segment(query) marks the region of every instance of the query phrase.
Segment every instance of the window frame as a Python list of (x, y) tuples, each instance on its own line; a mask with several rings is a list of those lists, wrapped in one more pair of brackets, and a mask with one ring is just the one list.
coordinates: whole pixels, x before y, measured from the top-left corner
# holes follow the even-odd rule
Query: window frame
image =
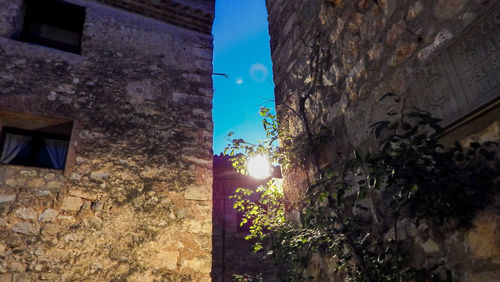
[[(81, 54), (81, 50), (84, 27), (86, 16), (86, 7), (59, 0), (25, 0), (25, 10), (23, 26), (19, 38), (20, 41), (26, 42), (77, 54)], [(50, 36), (44, 36), (41, 30), (45, 27), (52, 29), (57, 29), (63, 32), (67, 32), (72, 33), (78, 36), (78, 44), (71, 44)], [(36, 27), (40, 29), (37, 34)]]
[[(1, 127), (0, 146), (0, 151), (3, 150), (5, 144), (6, 134), (10, 133), (18, 135), (29, 136), (33, 138), (30, 143), (34, 142), (36, 150), (32, 151), (30, 155), (30, 163), (24, 164), (13, 164), (15, 163), (3, 164), (4, 165), (16, 165), (21, 166), (41, 168), (58, 170), (63, 171), (68, 163), (68, 158), (70, 150), (71, 144), (71, 138), (72, 132), (69, 133), (69, 135), (56, 134), (52, 133), (46, 133), (34, 130), (29, 130), (6, 126)], [(43, 148), (43, 139), (48, 139), (46, 138), (67, 141), (68, 143), (66, 150), (66, 154), (63, 167), (59, 169), (60, 168), (49, 167), (41, 165), (36, 165), (36, 158), (39, 157), (41, 152)], [(73, 123), (72, 127), (75, 125)]]

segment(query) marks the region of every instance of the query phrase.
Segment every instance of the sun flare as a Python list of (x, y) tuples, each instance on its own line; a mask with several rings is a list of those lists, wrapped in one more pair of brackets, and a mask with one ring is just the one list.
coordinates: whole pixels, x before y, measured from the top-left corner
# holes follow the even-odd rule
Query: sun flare
[(271, 174), (271, 165), (267, 157), (263, 155), (255, 155), (248, 160), (247, 167), (248, 171), (251, 176), (259, 179), (263, 179), (269, 177)]

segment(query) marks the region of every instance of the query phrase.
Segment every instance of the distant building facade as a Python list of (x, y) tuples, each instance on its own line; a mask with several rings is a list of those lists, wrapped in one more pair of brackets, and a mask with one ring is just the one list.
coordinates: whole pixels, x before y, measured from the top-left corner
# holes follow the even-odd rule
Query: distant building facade
[(214, 0), (155, 1), (121, 0), (88, 1), (84, 0), (0, 0), (0, 281), (36, 281), (41, 280), (64, 281), (206, 281), (210, 279), (212, 231), (212, 42), (211, 29), (214, 12)]
[[(263, 259), (262, 254), (252, 254), (252, 247), (255, 242), (254, 240), (245, 240), (245, 236), (249, 234), (249, 225), (240, 226), (242, 214), (232, 207), (236, 201), (229, 197), (235, 194), (236, 188), (244, 188), (254, 190), (259, 186), (265, 184), (266, 180), (259, 180), (247, 175), (243, 175), (237, 172), (231, 163), (229, 156), (221, 156), (214, 156), (213, 167), (214, 174), (213, 189), (213, 262), (212, 279), (219, 282), (226, 281), (233, 281), (233, 274), (246, 275), (250, 275), (255, 278), (260, 275), (266, 281), (272, 281), (276, 278), (273, 275), (274, 264), (268, 259)], [(258, 201), (258, 196), (254, 194), (253, 199)]]

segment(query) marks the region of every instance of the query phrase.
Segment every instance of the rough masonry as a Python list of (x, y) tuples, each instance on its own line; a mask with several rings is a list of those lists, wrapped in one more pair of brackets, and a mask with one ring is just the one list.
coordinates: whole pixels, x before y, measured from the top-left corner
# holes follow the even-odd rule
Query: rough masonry
[(0, 281), (85, 281), (208, 281), (211, 273), (212, 197), (212, 38), (210, 33), (214, 10), (214, 0), (167, 1), (160, 5), (143, 1), (67, 1), (84, 8), (85, 18), (81, 40), (81, 55), (18, 40), (28, 2), (21, 0), (0, 0), (0, 125), (4, 128), (18, 125), (31, 130), (38, 130), (37, 121), (65, 121), (72, 124), (70, 141), (64, 169), (56, 169), (0, 164)]
[[(499, 141), (500, 123), (499, 101), (500, 91), (500, 7), (498, 1), (478, 0), (428, 0), (408, 1), (386, 0), (377, 1), (369, 0), (348, 1), (336, 0), (267, 0), (277, 109), (283, 129), (295, 140), (303, 140), (307, 130), (296, 114), (303, 111), (307, 117), (312, 133), (318, 135), (324, 130), (331, 133), (332, 137), (316, 146), (322, 157), (319, 165), (342, 162), (351, 156), (354, 148), (361, 148), (364, 152), (376, 150), (377, 145), (370, 131), (370, 125), (385, 118), (387, 112), (400, 110), (392, 102), (379, 102), (380, 97), (389, 92), (401, 95), (406, 99), (408, 107), (416, 106), (442, 119), (447, 130), (442, 139), (445, 143), (492, 140)], [(413, 247), (414, 263), (419, 266), (443, 259), (457, 281), (494, 281), (499, 278), (500, 248), (500, 219), (498, 207), (492, 206), (477, 216), (474, 228), (467, 230), (438, 230), (425, 226), (416, 227), (409, 220), (403, 229)], [(305, 160), (304, 164), (294, 166), (285, 173), (285, 191), (291, 206), (299, 201), (314, 177), (311, 160)], [(327, 262), (319, 260), (314, 276), (333, 277)], [(289, 217), (293, 219), (295, 212), (289, 208)], [(304, 107), (300, 107), (302, 98), (306, 100)]]

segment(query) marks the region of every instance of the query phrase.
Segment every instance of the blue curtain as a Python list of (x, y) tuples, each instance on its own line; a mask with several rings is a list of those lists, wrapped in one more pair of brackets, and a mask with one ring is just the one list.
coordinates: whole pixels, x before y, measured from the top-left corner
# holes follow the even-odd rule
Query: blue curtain
[(29, 136), (19, 135), (7, 133), (5, 136), (5, 139), (0, 158), (0, 162), (4, 164), (10, 163), (17, 155), (33, 138)]
[(44, 141), (46, 148), (54, 168), (59, 169), (63, 169), (65, 163), (68, 147), (69, 142), (64, 140), (51, 139), (45, 138)]

